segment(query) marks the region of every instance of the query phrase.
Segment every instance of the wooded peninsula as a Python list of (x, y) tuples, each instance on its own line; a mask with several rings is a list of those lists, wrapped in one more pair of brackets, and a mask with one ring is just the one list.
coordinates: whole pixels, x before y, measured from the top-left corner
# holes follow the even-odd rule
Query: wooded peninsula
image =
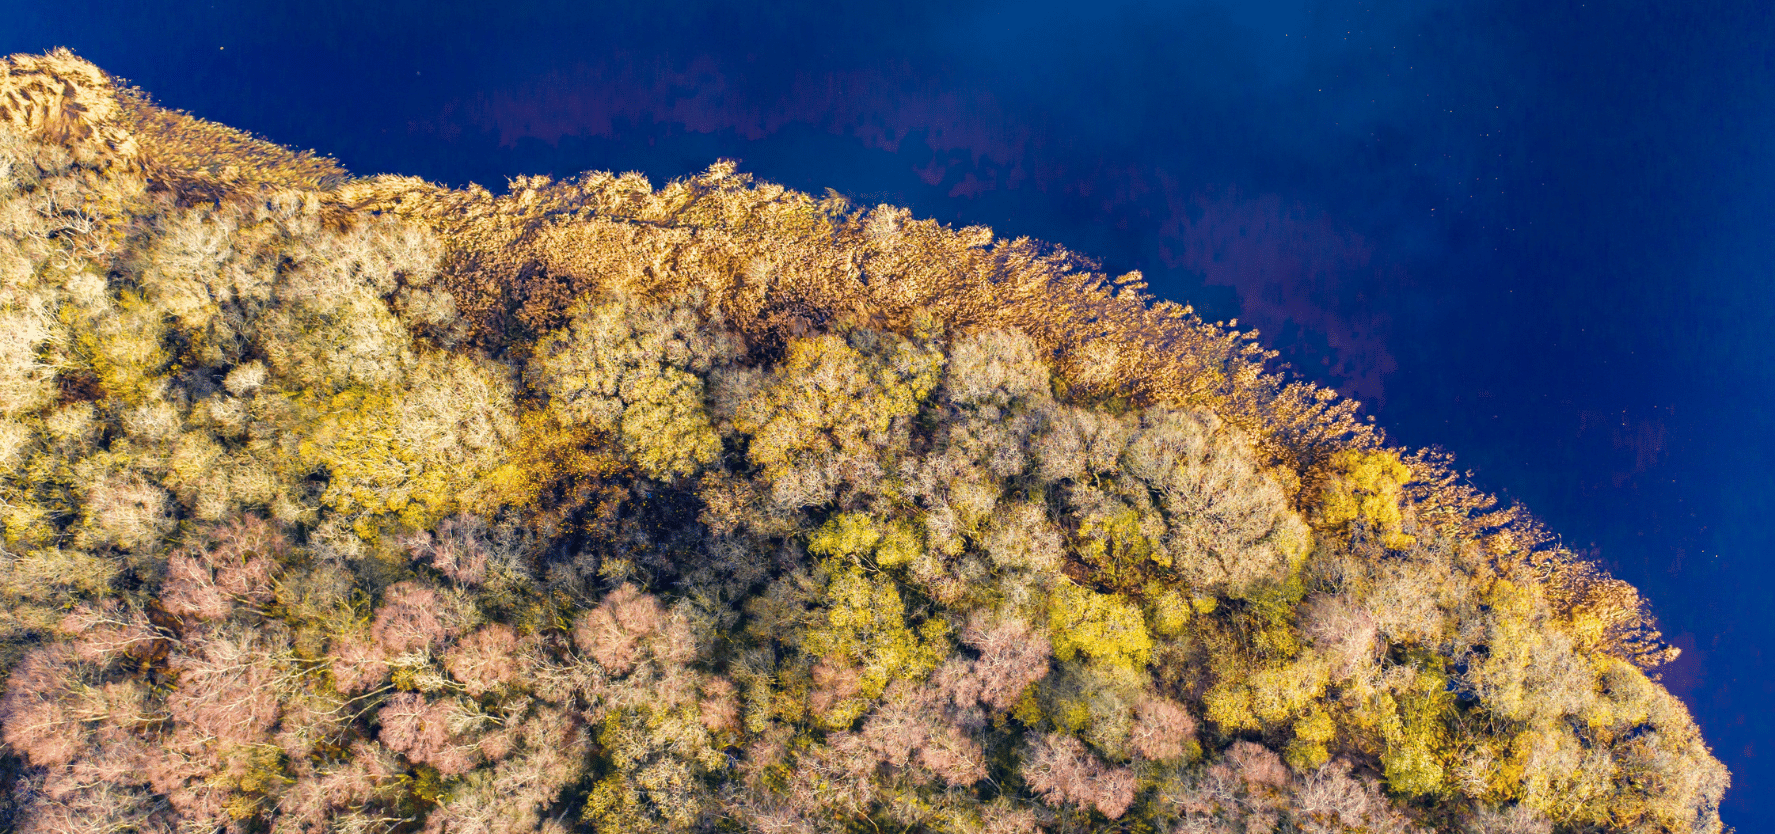
[(1718, 834), (1728, 774), (1654, 670), (1674, 656), (1637, 590), (1567, 550), (1526, 511), (1476, 491), (1440, 452), (1393, 447), (1348, 398), (1289, 376), (1253, 334), (1146, 295), (1138, 272), (1115, 277), (1063, 247), (758, 183), (727, 160), (656, 189), (640, 173), (514, 178), (503, 195), (394, 175), (354, 177), (332, 161), (169, 109), (65, 50), (0, 61), (0, 827), (23, 832), (943, 832), (950, 834), (1377, 832)]

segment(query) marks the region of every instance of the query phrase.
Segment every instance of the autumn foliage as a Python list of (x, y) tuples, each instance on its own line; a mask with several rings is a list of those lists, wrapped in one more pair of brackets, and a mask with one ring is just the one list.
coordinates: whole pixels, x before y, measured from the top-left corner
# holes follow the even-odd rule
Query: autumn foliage
[(515, 179), (505, 196), (397, 177), (349, 178), (329, 162), (156, 106), (69, 52), (0, 61), (0, 735), (6, 754), (0, 824), (21, 831), (439, 832), (695, 831), (1192, 832), (1717, 832), (1726, 777), (1685, 708), (1646, 672), (1671, 657), (1636, 590), (1555, 546), (1526, 513), (1474, 492), (1436, 455), (1390, 448), (1349, 402), (1273, 370), (1255, 339), (1141, 295), (1138, 274), (1111, 280), (1065, 250), (757, 185), (727, 162), (657, 190), (637, 174)]

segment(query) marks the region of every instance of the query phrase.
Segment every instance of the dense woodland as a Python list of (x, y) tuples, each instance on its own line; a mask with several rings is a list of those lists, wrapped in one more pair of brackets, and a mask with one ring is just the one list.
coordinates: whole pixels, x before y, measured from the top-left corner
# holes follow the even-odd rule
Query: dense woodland
[(726, 162), (656, 190), (639, 174), (514, 179), (504, 196), (395, 176), (355, 178), (325, 160), (173, 111), (64, 51), (0, 61), (0, 722), (1, 826), (24, 832), (1039, 832), (1673, 832), (1716, 833), (1727, 774), (1654, 669), (1671, 657), (1637, 591), (1565, 550), (1525, 512), (1473, 491), (1439, 454), (1397, 449), (1335, 393), (1289, 379), (1251, 334), (1144, 296), (1138, 274), (1111, 278), (1066, 249), (758, 184)]

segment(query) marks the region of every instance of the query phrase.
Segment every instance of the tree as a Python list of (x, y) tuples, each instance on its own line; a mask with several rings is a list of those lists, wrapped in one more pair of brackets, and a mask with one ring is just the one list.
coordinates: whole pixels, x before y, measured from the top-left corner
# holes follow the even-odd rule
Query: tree
[(1138, 782), (1129, 770), (1109, 767), (1089, 753), (1076, 738), (1049, 734), (1036, 740), (1020, 771), (1031, 789), (1052, 803), (1069, 803), (1089, 807), (1111, 820), (1120, 818), (1132, 806)]
[(709, 419), (703, 378), (716, 366), (732, 359), (739, 342), (726, 332), (718, 318), (706, 321), (694, 297), (663, 304), (648, 304), (627, 296), (600, 304), (579, 306), (567, 326), (539, 341), (529, 372), (532, 383), (550, 396), (552, 406), (568, 423), (582, 423), (619, 434), (625, 452), (651, 477), (666, 479), (688, 475), (713, 461), (722, 445)]
[(895, 336), (857, 335), (858, 346), (832, 335), (791, 341), (785, 357), (759, 392), (739, 406), (731, 419), (736, 430), (749, 436), (748, 456), (762, 468), (779, 504), (802, 505), (821, 503), (841, 481), (862, 489), (881, 474), (878, 450), (907, 443), (903, 435), (896, 437), (936, 385), (943, 357), (934, 349)]

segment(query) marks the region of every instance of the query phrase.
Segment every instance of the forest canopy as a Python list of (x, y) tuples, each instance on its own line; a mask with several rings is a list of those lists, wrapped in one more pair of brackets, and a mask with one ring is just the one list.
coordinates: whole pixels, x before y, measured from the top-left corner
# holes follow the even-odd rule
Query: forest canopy
[(1336, 393), (1289, 377), (1255, 336), (1146, 295), (1138, 272), (1113, 278), (1065, 248), (758, 183), (727, 161), (657, 189), (638, 173), (515, 178), (504, 195), (396, 176), (353, 177), (330, 161), (173, 111), (66, 51), (0, 61), (0, 777), (0, 824), (22, 832), (1071, 832), (1716, 833), (1728, 775), (1654, 670), (1673, 657), (1637, 590), (1565, 549), (1526, 512), (1473, 490), (1444, 454), (1395, 447)]

